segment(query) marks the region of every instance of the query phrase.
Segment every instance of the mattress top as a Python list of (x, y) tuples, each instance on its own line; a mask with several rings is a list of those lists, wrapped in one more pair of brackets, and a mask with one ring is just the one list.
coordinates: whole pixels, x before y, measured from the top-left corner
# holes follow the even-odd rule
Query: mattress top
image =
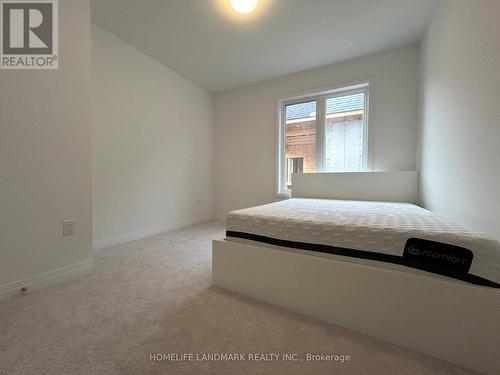
[(412, 238), (434, 241), (470, 249), (475, 254), (469, 273), (487, 277), (500, 283), (500, 243), (483, 233), (467, 229), (442, 216), (412, 204), (406, 203), (334, 200), (326, 199), (309, 199), (293, 198), (278, 202), (230, 212), (227, 216), (227, 231), (247, 233), (276, 239), (323, 245), (402, 256), (407, 241)]
[(353, 227), (359, 230), (383, 230), (391, 229), (395, 231), (423, 231), (427, 234), (435, 233), (442, 235), (447, 233), (474, 238), (488, 238), (484, 233), (472, 231), (456, 224), (444, 217), (410, 203), (356, 201), (321, 199), (311, 199), (293, 198), (284, 201), (233, 211), (228, 214), (228, 225), (239, 218), (253, 218), (256, 223), (261, 220), (276, 222), (284, 220), (291, 224), (298, 222), (305, 225), (304, 230), (310, 229), (307, 223), (314, 224), (324, 224), (334, 226), (341, 226), (345, 228)]

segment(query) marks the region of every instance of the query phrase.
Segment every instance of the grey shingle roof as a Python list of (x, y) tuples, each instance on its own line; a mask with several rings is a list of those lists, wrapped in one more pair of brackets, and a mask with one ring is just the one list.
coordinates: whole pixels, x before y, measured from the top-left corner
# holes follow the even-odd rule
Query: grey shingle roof
[[(351, 95), (331, 98), (327, 100), (326, 107), (327, 114), (339, 113), (359, 110), (363, 109), (364, 100), (363, 93), (359, 93)], [(286, 120), (305, 118), (309, 117), (311, 113), (316, 111), (316, 106), (315, 102), (309, 102), (305, 103), (295, 104), (286, 106)]]

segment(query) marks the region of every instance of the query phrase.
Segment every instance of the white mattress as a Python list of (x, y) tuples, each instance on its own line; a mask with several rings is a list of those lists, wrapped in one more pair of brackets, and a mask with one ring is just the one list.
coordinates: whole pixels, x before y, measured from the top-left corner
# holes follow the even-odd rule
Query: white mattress
[(392, 255), (402, 257), (408, 240), (414, 238), (463, 247), (471, 251), (473, 258), (468, 273), (500, 284), (500, 242), (493, 239), (482, 233), (469, 230), (453, 223), (446, 218), (412, 204), (400, 203), (306, 199), (294, 198), (279, 202), (230, 212), (227, 216), (226, 228), (228, 232), (228, 238), (236, 236), (240, 233), (255, 235), (277, 240), (293, 241), (299, 243), (316, 244), (375, 253)]

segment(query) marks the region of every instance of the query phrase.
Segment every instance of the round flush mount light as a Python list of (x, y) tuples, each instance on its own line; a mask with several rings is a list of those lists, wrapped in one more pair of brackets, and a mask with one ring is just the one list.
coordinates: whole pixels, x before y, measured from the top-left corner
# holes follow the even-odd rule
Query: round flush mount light
[(242, 14), (246, 14), (250, 13), (254, 11), (258, 4), (258, 0), (230, 0), (231, 7), (237, 12)]

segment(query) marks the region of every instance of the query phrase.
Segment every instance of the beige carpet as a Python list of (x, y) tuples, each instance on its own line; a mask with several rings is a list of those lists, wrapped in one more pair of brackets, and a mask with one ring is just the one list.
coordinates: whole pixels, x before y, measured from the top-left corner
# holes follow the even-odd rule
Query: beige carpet
[[(469, 372), (452, 365), (378, 341), (356, 333), (266, 305), (211, 287), (211, 239), (224, 233), (221, 223), (212, 222), (99, 251), (95, 254), (95, 270), (79, 279), (0, 302), (0, 373), (7, 374), (212, 374), (464, 374)], [(248, 361), (249, 353), (299, 353), (301, 357), (309, 353), (334, 353), (351, 355), (350, 362), (320, 362)], [(150, 353), (226, 353), (245, 353), (247, 361), (229, 362), (188, 361), (180, 362), (150, 360)]]

